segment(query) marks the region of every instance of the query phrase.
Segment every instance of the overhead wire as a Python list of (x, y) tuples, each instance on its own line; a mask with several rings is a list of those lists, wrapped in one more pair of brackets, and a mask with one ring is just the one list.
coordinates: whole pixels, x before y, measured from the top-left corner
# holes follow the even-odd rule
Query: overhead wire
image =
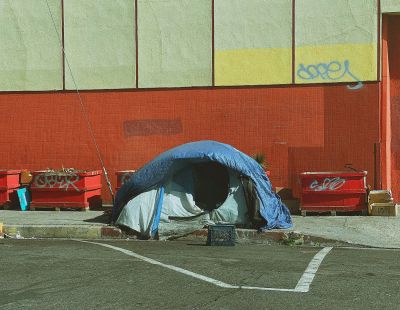
[(45, 0), (53, 25), (55, 31), (66, 63), (77, 94), (79, 99), (81, 109), (83, 113), (88, 129), (90, 136), (95, 147), (97, 156), (101, 164), (102, 168), (106, 181), (108, 187), (112, 198), (114, 204), (114, 195), (109, 177), (97, 142), (94, 133), (92, 124), (88, 115), (86, 107), (78, 87), (67, 56), (64, 48), (60, 34), (57, 28), (53, 13), (52, 12), (48, 0)]

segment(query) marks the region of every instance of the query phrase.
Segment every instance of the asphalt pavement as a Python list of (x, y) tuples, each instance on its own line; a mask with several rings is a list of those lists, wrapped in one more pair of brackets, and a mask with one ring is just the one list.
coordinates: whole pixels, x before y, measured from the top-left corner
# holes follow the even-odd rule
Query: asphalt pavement
[[(400, 302), (400, 251), (379, 249), (328, 248), (318, 265), (313, 261), (324, 248), (316, 247), (291, 247), (279, 245), (251, 244), (241, 244), (231, 247), (208, 247), (201, 243), (177, 241), (133, 241), (119, 240), (95, 241), (99, 244), (70, 240), (20, 240), (2, 239), (0, 243), (0, 308), (5, 310), (14, 309), (397, 309)], [(291, 291), (305, 277), (311, 281), (308, 292)], [(233, 286), (224, 288), (206, 281), (211, 278)], [(247, 289), (241, 287), (257, 287), (286, 289), (290, 291)], [(315, 277), (309, 277), (309, 267), (315, 268)]]

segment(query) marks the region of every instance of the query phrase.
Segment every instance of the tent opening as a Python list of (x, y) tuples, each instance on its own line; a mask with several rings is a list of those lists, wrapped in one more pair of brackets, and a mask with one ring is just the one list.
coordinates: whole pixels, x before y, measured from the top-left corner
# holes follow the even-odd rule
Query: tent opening
[(224, 203), (228, 196), (229, 190), (229, 173), (227, 168), (216, 162), (204, 162), (202, 163), (197, 163), (193, 165), (194, 191), (194, 200), (197, 206), (206, 211), (211, 211), (217, 208)]

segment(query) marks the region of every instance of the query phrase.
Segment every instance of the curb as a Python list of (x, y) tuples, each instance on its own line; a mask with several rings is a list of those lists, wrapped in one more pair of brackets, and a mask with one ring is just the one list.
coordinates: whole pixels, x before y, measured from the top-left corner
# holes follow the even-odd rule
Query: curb
[[(1, 227), (5, 237), (16, 239), (75, 239), (124, 239), (133, 237), (127, 235), (118, 228), (113, 226), (91, 225), (14, 225), (0, 224), (0, 238), (1, 236)], [(256, 230), (246, 229), (236, 229), (236, 239), (239, 244), (253, 243), (270, 244), (279, 244), (292, 246), (297, 245), (322, 246), (363, 246), (357, 244), (310, 235), (305, 235), (301, 233), (293, 231), (285, 231), (279, 230), (260, 233)], [(193, 240), (206, 242), (208, 231), (207, 229), (201, 229), (183, 236), (172, 236), (166, 240)]]
[(62, 238), (63, 239), (120, 239), (124, 237), (122, 231), (118, 228), (110, 226), (80, 225), (5, 225), (3, 227), (4, 236), (11, 238), (20, 239)]
[[(365, 245), (356, 244), (348, 242), (310, 235), (306, 235), (299, 232), (291, 231), (284, 231), (280, 230), (263, 232), (258, 232), (257, 230), (245, 229), (236, 229), (236, 240), (238, 244), (249, 243), (272, 244), (279, 244), (292, 246), (297, 245), (320, 246), (349, 247), (354, 247), (356, 246), (365, 247)], [(173, 237), (169, 240), (199, 240), (206, 241), (208, 233), (208, 229), (202, 229), (181, 237)]]

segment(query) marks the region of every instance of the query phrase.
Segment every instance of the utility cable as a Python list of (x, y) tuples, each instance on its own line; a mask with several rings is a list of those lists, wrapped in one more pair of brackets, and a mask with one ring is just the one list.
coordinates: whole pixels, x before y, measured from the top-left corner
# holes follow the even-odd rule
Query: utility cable
[(95, 146), (96, 150), (97, 156), (101, 164), (102, 168), (109, 190), (111, 194), (113, 203), (114, 203), (114, 194), (112, 188), (105, 165), (100, 152), (99, 147), (96, 140), (91, 122), (89, 117), (87, 111), (86, 107), (80, 93), (74, 76), (67, 56), (63, 45), (61, 37), (56, 25), (51, 9), (49, 5), (48, 0), (45, 0), (50, 16), (52, 20), (53, 26), (57, 35), (59, 43), (61, 48), (69, 71), (75, 88), (76, 92), (78, 96), (81, 108), (92, 140)]

